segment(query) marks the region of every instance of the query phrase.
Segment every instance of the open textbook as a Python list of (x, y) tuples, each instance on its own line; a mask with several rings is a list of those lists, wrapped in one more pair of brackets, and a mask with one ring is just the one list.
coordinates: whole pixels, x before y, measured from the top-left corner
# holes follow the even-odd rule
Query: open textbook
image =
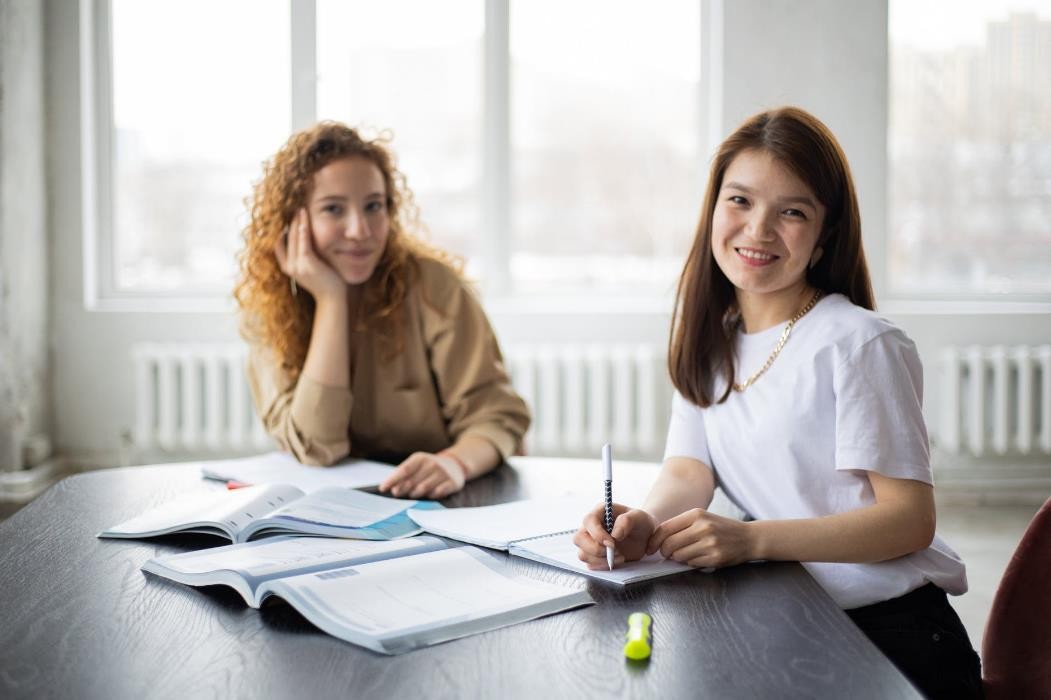
[(326, 467), (301, 464), (289, 454), (277, 452), (246, 458), (200, 462), (201, 473), (205, 478), (223, 481), (233, 481), (249, 485), (256, 485), (276, 483), (293, 485), (307, 494), (322, 488), (334, 486), (348, 488), (369, 488), (377, 486), (394, 471), (395, 467), (378, 462), (359, 459), (346, 460), (335, 465)]
[(299, 534), (372, 540), (388, 540), (414, 535), (423, 531), (405, 514), (408, 508), (429, 509), (443, 507), (434, 502), (396, 499), (345, 488), (327, 487), (308, 494), (291, 485), (271, 484), (191, 494), (174, 500), (99, 533), (102, 538), (144, 538), (179, 532), (212, 534), (238, 542), (278, 534)]
[(282, 537), (162, 557), (148, 561), (143, 570), (187, 585), (226, 584), (237, 590), (251, 607), (258, 607), (269, 595), (282, 598), (320, 629), (341, 639), (382, 653), (395, 654), (594, 603), (586, 591), (533, 580), (510, 571), (505, 562), (472, 546), (450, 548), (438, 538), (423, 536), (400, 540), (373, 542), (302, 537)]
[(579, 558), (572, 538), (587, 511), (594, 505), (593, 501), (576, 497), (566, 497), (558, 499), (539, 499), (519, 501), (492, 506), (455, 508), (438, 510), (410, 509), (407, 514), (427, 532), (464, 542), (507, 551), (511, 554), (588, 576), (623, 585), (692, 570), (688, 565), (664, 559), (659, 552), (637, 561), (619, 564), (612, 570), (590, 570)]

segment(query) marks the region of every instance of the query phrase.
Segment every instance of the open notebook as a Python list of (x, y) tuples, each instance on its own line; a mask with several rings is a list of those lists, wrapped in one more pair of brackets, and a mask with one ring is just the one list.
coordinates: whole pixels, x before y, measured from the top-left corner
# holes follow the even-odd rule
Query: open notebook
[(512, 572), (505, 562), (475, 547), (449, 547), (439, 539), (426, 536), (383, 542), (284, 536), (151, 559), (142, 570), (190, 586), (225, 584), (239, 592), (249, 606), (257, 607), (271, 595), (285, 600), (318, 628), (343, 640), (386, 654), (395, 654), (594, 603), (585, 590), (536, 581)]
[(539, 499), (519, 501), (492, 506), (447, 509), (430, 511), (416, 508), (409, 509), (408, 514), (424, 531), (464, 542), (507, 551), (511, 554), (595, 578), (623, 585), (693, 570), (687, 565), (663, 558), (658, 554), (616, 566), (613, 571), (588, 569), (579, 559), (572, 538), (585, 514), (594, 504), (593, 500), (576, 497), (567, 497), (559, 499)]
[(395, 499), (346, 488), (326, 487), (307, 494), (292, 485), (271, 484), (191, 494), (171, 501), (99, 533), (99, 538), (145, 538), (178, 532), (212, 534), (237, 542), (277, 534), (295, 534), (375, 540), (387, 540), (414, 535), (423, 531), (405, 514), (408, 508), (426, 509), (443, 507), (436, 502)]

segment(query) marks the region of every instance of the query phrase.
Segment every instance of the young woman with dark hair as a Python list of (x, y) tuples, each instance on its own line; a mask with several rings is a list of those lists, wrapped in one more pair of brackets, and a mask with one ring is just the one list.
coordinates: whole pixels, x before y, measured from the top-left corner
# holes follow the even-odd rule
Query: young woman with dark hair
[[(922, 413), (922, 369), (915, 346), (900, 329), (875, 314), (873, 295), (862, 247), (859, 208), (847, 161), (832, 132), (808, 112), (790, 107), (763, 112), (746, 121), (721, 145), (714, 159), (698, 230), (679, 282), (668, 357), (675, 393), (663, 469), (641, 509), (616, 505), (612, 535), (605, 532), (601, 506), (588, 514), (575, 537), (583, 561), (596, 568), (605, 567), (605, 545), (615, 546), (617, 561), (634, 560), (652, 552), (699, 567), (723, 567), (754, 560), (799, 560), (856, 623), (925, 694), (938, 697), (971, 697), (981, 694), (978, 658), (945, 594), (966, 592), (965, 568), (959, 557), (935, 533), (935, 511), (927, 434)], [(742, 522), (707, 512), (716, 484), (754, 520)]]

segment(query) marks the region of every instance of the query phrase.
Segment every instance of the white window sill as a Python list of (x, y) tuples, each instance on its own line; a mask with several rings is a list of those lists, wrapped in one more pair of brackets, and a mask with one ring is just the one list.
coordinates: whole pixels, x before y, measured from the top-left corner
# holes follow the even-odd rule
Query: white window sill
[(1051, 301), (1043, 300), (982, 299), (966, 300), (956, 300), (948, 299), (938, 300), (888, 299), (878, 303), (878, 311), (885, 314), (926, 316), (943, 315), (970, 315), (974, 316), (989, 315), (1051, 315)]

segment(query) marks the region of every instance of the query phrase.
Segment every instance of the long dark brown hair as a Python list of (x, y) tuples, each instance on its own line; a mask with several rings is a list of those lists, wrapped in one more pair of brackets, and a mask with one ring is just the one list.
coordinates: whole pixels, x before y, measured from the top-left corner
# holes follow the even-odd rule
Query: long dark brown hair
[[(828, 128), (814, 116), (796, 107), (784, 107), (759, 113), (746, 121), (720, 145), (714, 158), (696, 234), (677, 287), (667, 362), (673, 385), (688, 401), (704, 408), (728, 399), (735, 376), (733, 335), (736, 329), (729, 322), (737, 307), (734, 286), (717, 265), (711, 249), (712, 222), (724, 175), (731, 162), (742, 152), (752, 150), (767, 153), (806, 183), (827, 210), (817, 245), (825, 250), (815, 266), (806, 272), (809, 285), (827, 294), (842, 293), (858, 306), (874, 310), (874, 297), (862, 246), (860, 214), (849, 165), (839, 144)], [(716, 398), (716, 377), (722, 375), (727, 379), (725, 391)]]

